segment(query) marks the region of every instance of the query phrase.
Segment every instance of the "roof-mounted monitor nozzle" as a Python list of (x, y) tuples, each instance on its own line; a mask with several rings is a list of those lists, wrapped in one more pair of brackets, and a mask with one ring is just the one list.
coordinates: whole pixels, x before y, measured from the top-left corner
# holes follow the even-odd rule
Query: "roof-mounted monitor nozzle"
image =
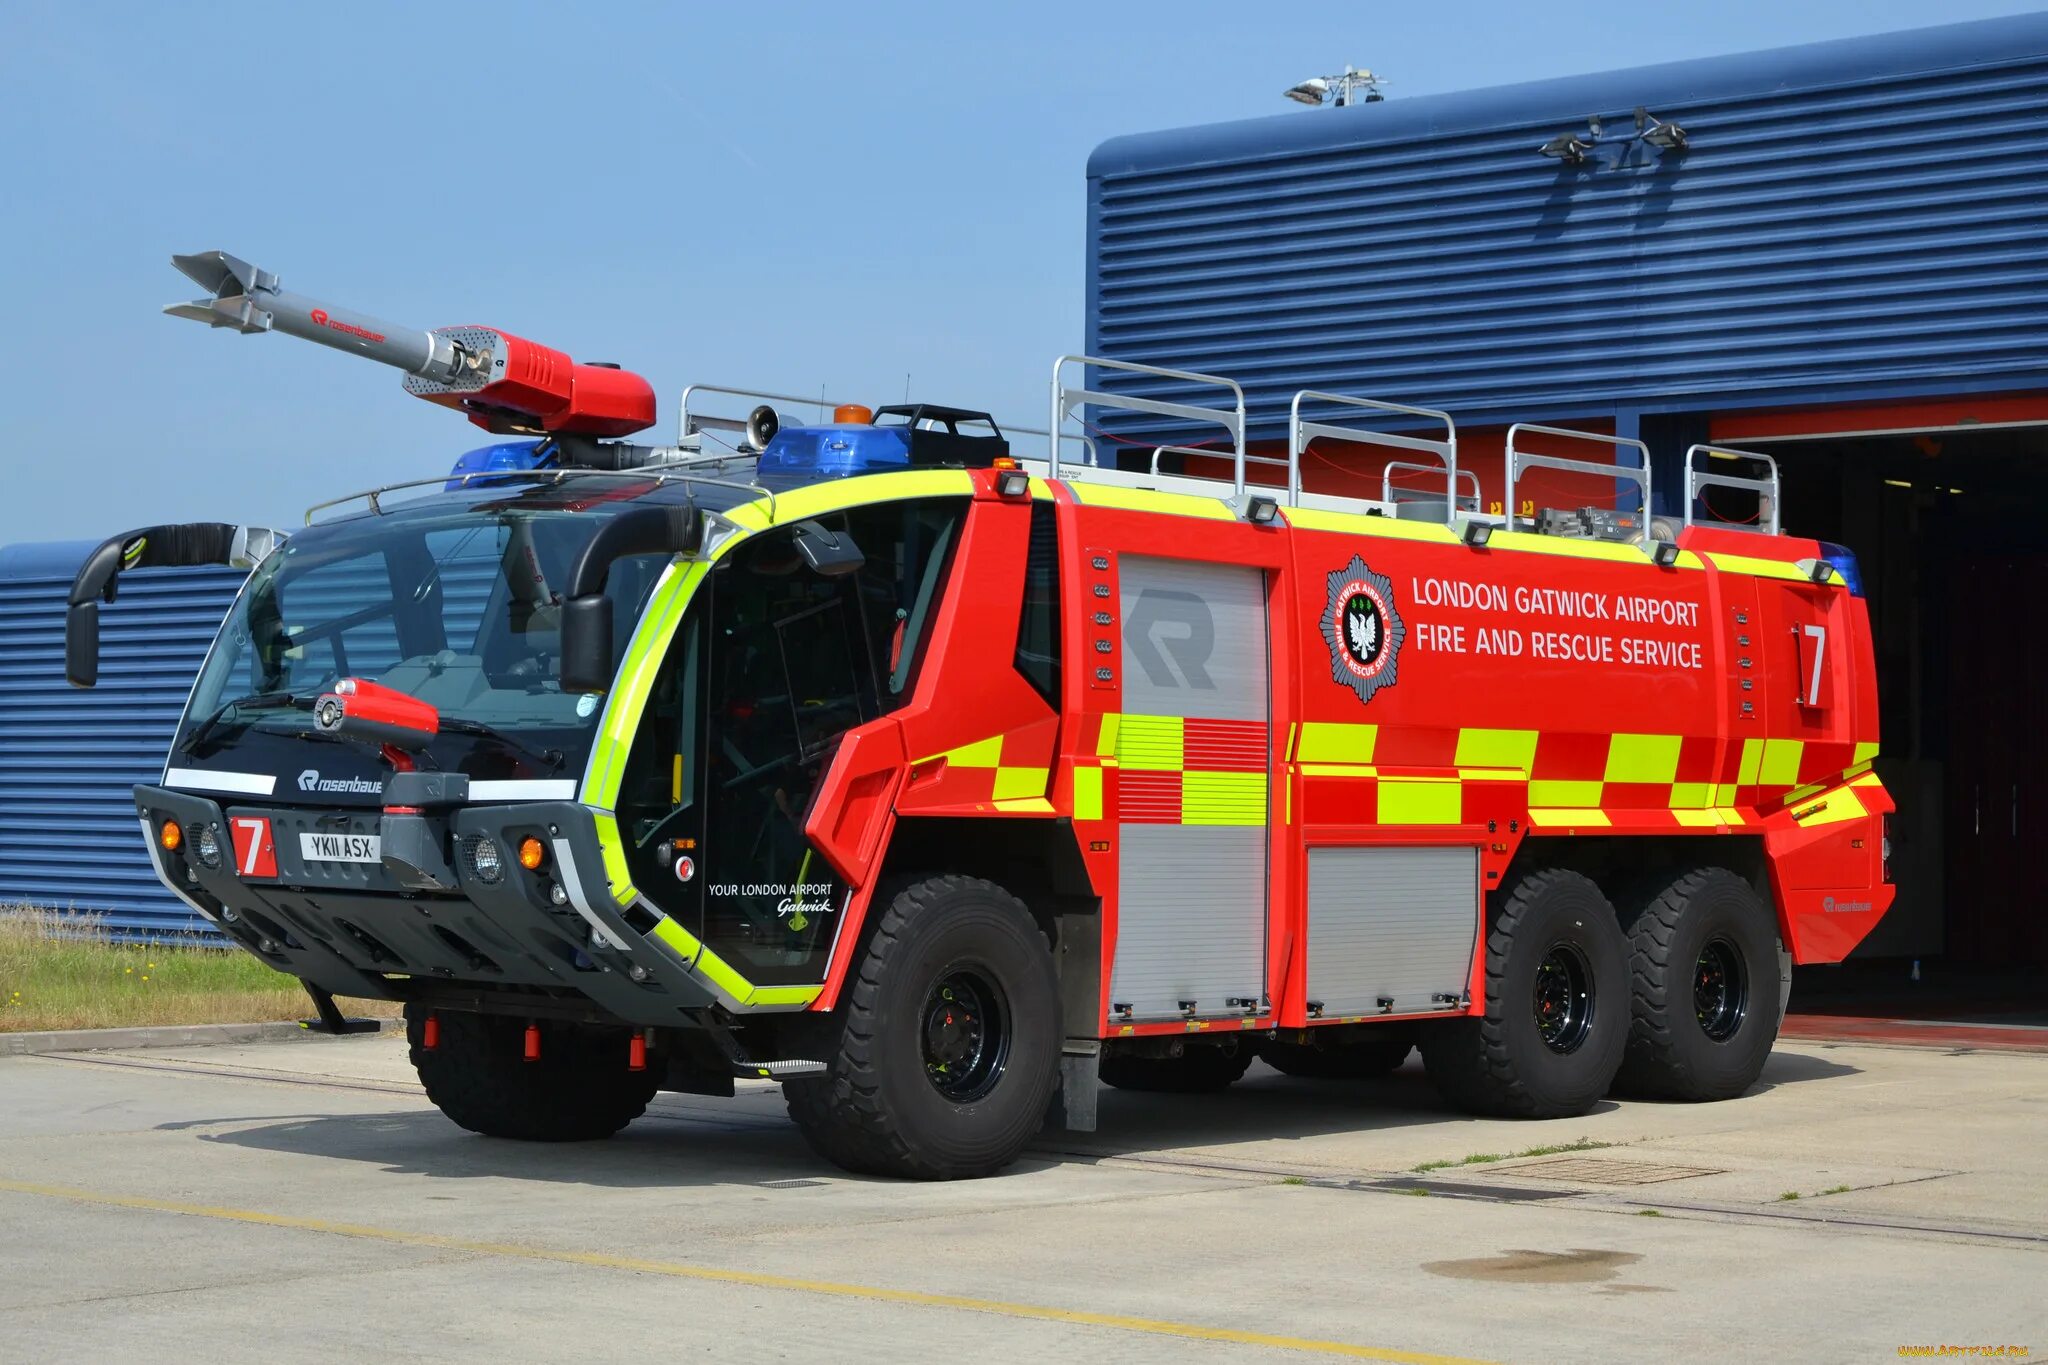
[(390, 365), (405, 372), (404, 387), (416, 396), (465, 412), (475, 424), (491, 432), (619, 437), (645, 429), (655, 422), (656, 405), (652, 387), (640, 376), (611, 365), (574, 362), (568, 355), (486, 326), (462, 326), (423, 330), (398, 325), (282, 290), (277, 276), (224, 252), (172, 256), (172, 265), (212, 294), (209, 298), (166, 307), (166, 313), (247, 334), (273, 330)]

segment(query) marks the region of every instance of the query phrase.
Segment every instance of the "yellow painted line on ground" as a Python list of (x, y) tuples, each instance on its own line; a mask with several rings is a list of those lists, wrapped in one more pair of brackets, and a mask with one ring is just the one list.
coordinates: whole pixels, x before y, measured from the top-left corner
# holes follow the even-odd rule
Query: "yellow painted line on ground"
[(227, 1222), (321, 1233), (416, 1247), (572, 1265), (841, 1298), (849, 1298), (1105, 1328), (1159, 1336), (1273, 1348), (1336, 1357), (1426, 1365), (1488, 1365), (1473, 1359), (1111, 1314), (820, 1280), (511, 1243), (481, 1241), (405, 1230), (20, 1181), (0, 1180), (0, 1191), (126, 1209), (200, 1217)]

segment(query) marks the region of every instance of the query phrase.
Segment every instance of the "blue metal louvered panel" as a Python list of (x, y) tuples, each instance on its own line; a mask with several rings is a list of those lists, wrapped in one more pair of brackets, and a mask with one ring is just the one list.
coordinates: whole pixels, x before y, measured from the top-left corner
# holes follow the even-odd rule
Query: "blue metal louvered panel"
[[(1276, 435), (1293, 391), (1308, 386), (1444, 407), (1470, 422), (1648, 410), (1696, 410), (2041, 387), (2048, 367), (2048, 15), (2032, 15), (1755, 54), (1117, 139), (1099, 148), (1089, 164), (1088, 307), (1090, 352), (1231, 376), (1246, 385), (1257, 435)], [(1534, 151), (1554, 133), (1583, 130), (1597, 113), (1609, 131), (1582, 167), (1565, 166)], [(1690, 148), (1667, 154), (1625, 139), (1637, 105), (1688, 130)], [(1205, 401), (1189, 387), (1141, 380), (1128, 390)]]
[(129, 791), (134, 784), (159, 780), (173, 731), (205, 653), (245, 574), (225, 569), (146, 570), (123, 575), (118, 602), (102, 608), (101, 684), (93, 690), (74, 690), (63, 680), (63, 624), (71, 577), (90, 544), (59, 546), (15, 546), (0, 552), (0, 905), (19, 903), (104, 912), (110, 927), (127, 932), (207, 931), (207, 926), (159, 883), (145, 849)]

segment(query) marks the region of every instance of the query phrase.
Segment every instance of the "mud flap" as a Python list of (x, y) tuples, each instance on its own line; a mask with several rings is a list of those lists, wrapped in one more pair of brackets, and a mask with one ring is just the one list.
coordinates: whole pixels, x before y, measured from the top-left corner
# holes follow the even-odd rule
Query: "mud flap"
[(1073, 1132), (1094, 1132), (1097, 1127), (1097, 1100), (1099, 1089), (1100, 1043), (1096, 1040), (1068, 1039), (1063, 1049), (1059, 1081), (1048, 1109), (1046, 1124)]

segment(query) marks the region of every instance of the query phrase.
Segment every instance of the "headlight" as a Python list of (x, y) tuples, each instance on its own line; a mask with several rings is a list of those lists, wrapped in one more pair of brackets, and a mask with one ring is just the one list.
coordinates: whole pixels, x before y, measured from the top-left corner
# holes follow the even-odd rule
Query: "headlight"
[(193, 833), (192, 844), (193, 850), (199, 862), (208, 869), (217, 869), (221, 864), (221, 848), (216, 827), (209, 823), (197, 827)]
[(487, 836), (478, 836), (470, 842), (468, 851), (471, 871), (478, 880), (487, 884), (494, 884), (500, 881), (504, 874), (504, 862), (502, 854), (495, 841)]

